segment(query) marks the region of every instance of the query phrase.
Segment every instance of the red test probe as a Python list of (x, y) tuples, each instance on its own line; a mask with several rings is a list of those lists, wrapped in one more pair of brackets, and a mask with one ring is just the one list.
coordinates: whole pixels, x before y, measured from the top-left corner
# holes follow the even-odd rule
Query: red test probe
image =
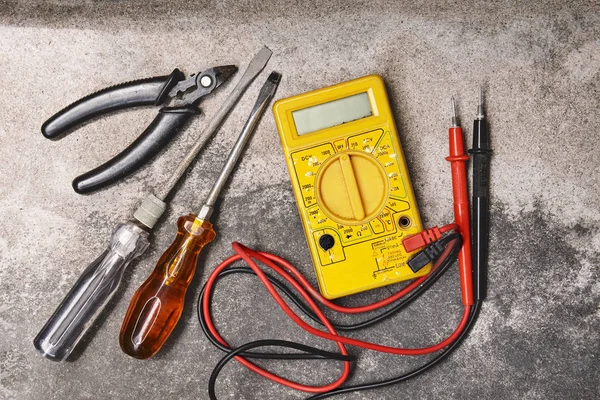
[(458, 258), (461, 287), (462, 297), (462, 301), (465, 306), (469, 306), (473, 305), (472, 271), (471, 252), (470, 229), (470, 220), (466, 166), (469, 156), (465, 154), (463, 132), (458, 122), (454, 97), (452, 97), (452, 125), (449, 129), (449, 149), (450, 155), (445, 159), (451, 163), (452, 184), (453, 192), (455, 221), (459, 225), (461, 234), (463, 238), (462, 247), (459, 253)]

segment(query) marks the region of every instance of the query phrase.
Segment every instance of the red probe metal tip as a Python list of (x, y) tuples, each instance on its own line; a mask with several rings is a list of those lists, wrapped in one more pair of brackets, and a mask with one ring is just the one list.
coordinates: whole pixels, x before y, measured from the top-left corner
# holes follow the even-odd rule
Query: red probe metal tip
[(454, 96), (451, 97), (452, 111), (452, 127), (457, 127), (459, 126), (458, 121), (456, 109), (456, 105), (455, 101)]

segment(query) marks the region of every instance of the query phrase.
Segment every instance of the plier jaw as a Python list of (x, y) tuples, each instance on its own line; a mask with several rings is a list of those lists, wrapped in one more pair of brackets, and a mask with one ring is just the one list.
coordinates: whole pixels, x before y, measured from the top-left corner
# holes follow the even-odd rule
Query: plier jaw
[(79, 176), (73, 182), (73, 188), (78, 193), (87, 193), (104, 187), (132, 173), (156, 155), (187, 123), (193, 115), (200, 114), (197, 105), (201, 99), (215, 90), (236, 73), (238, 67), (231, 65), (210, 68), (187, 78), (177, 68), (169, 75), (128, 82), (104, 89), (83, 98), (68, 106), (47, 120), (42, 126), (42, 134), (49, 139), (57, 139), (88, 120), (113, 111), (144, 105), (163, 106), (154, 120), (142, 134), (129, 146), (115, 157), (93, 170)]
[(168, 95), (173, 100), (172, 106), (197, 105), (200, 99), (213, 91), (226, 81), (238, 71), (237, 67), (233, 65), (214, 67), (200, 73), (191, 75), (186, 79), (178, 82), (170, 91)]

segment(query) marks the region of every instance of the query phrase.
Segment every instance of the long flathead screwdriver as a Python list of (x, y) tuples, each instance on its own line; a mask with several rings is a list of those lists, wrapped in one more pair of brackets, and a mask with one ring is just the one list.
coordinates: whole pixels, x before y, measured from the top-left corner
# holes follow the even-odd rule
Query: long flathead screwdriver
[(215, 238), (215, 232), (210, 221), (215, 202), (244, 149), (246, 143), (254, 131), (260, 118), (273, 97), (281, 76), (273, 71), (262, 88), (252, 111), (205, 203), (197, 215), (191, 214), (178, 218), (178, 232), (175, 240), (160, 258), (153, 272), (134, 294), (124, 319), (120, 334), (120, 346), (126, 354), (139, 359), (149, 358), (159, 351), (175, 327), (183, 311), (185, 295), (196, 269), (199, 254), (203, 247)]
[(466, 167), (466, 163), (469, 159), (464, 150), (464, 139), (462, 130), (458, 122), (454, 97), (452, 97), (452, 125), (449, 129), (449, 156), (445, 159), (450, 162), (451, 166), (454, 206), (454, 211), (456, 223), (460, 226), (461, 235), (463, 236), (463, 243), (458, 255), (459, 271), (463, 304), (468, 306), (473, 304), (472, 274), (471, 249), (469, 219), (470, 220)]
[[(108, 248), (92, 263), (87, 267), (33, 341), (35, 348), (48, 359), (55, 361), (62, 361), (68, 357), (117, 291), (125, 270), (130, 263), (144, 253), (150, 244), (150, 235), (154, 227), (166, 209), (167, 198), (205, 144), (217, 131), (220, 125), (247, 88), (265, 67), (273, 52), (264, 46), (250, 62), (243, 75), (213, 118), (209, 122), (193, 146), (185, 156), (166, 184), (159, 184), (154, 192), (149, 194), (135, 212), (133, 218), (118, 225), (110, 239)], [(230, 77), (237, 69), (227, 68), (224, 72)], [(204, 73), (196, 79), (202, 84)]]
[(489, 236), (489, 193), (490, 187), (489, 182), (491, 150), (487, 123), (484, 110), (483, 88), (480, 88), (479, 99), (476, 118), (473, 125), (473, 145), (469, 152), (472, 158), (472, 183), (473, 187), (472, 202), (473, 213), (472, 220), (472, 256), (475, 280), (475, 300), (484, 300), (487, 293), (487, 271)]

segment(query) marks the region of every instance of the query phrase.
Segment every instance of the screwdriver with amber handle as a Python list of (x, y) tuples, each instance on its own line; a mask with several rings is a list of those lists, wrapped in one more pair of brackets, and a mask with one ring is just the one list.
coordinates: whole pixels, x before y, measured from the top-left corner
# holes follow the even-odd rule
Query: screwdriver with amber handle
[(134, 294), (126, 314), (120, 333), (120, 346), (126, 354), (139, 359), (147, 359), (159, 351), (175, 327), (182, 313), (186, 292), (195, 272), (199, 254), (203, 247), (215, 238), (215, 232), (209, 220), (214, 209), (214, 205), (222, 189), (241, 155), (246, 144), (275, 93), (281, 77), (278, 73), (272, 72), (260, 91), (257, 101), (205, 203), (197, 215), (189, 214), (178, 219), (178, 232), (175, 240), (159, 260), (153, 272)]

